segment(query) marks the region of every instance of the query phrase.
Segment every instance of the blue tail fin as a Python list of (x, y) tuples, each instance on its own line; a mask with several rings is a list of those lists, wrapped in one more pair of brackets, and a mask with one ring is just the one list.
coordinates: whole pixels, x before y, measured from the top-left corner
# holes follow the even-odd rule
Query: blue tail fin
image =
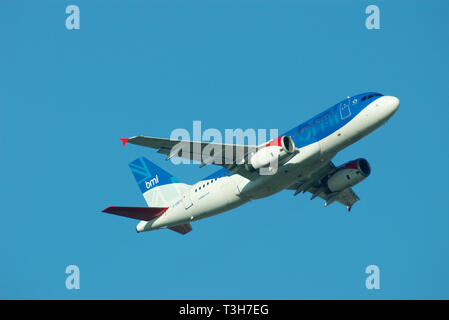
[(172, 200), (182, 195), (189, 186), (180, 182), (180, 181), (169, 173), (150, 161), (144, 157), (141, 157), (128, 164), (140, 189), (147, 203), (150, 207), (165, 206), (169, 205)]
[(169, 173), (148, 160), (144, 157), (141, 157), (128, 164), (143, 194), (152, 188), (167, 184), (175, 183), (179, 183), (180, 181)]

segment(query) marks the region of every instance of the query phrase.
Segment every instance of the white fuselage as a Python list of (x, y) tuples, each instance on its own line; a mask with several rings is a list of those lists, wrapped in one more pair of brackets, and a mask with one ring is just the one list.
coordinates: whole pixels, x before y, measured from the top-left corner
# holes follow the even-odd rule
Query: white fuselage
[(190, 187), (184, 195), (176, 199), (169, 205), (169, 209), (161, 216), (150, 221), (141, 221), (136, 228), (138, 232), (146, 231), (178, 225), (201, 219), (233, 209), (252, 200), (270, 196), (296, 183), (300, 178), (309, 177), (334, 157), (336, 153), (352, 144), (382, 125), (392, 116), (399, 106), (399, 99), (389, 96), (382, 96), (369, 104), (346, 124), (324, 138), (318, 141), (298, 149), (296, 154), (284, 164), (278, 168), (276, 173), (271, 175), (259, 175), (254, 179), (250, 180), (236, 173), (229, 176), (200, 181)]

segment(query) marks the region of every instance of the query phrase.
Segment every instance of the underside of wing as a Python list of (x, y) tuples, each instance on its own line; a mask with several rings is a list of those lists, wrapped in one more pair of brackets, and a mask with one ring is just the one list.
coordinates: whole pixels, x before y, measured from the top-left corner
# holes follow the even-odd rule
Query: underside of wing
[(337, 192), (331, 192), (327, 186), (327, 180), (338, 168), (330, 161), (320, 168), (313, 174), (309, 178), (291, 185), (288, 189), (295, 190), (295, 195), (301, 192), (303, 193), (308, 192), (312, 194), (311, 200), (317, 197), (324, 199), (325, 201), (325, 207), (336, 201), (346, 206), (350, 210), (354, 203), (360, 200), (353, 190), (349, 187)]
[(327, 206), (331, 204), (331, 203), (335, 201), (340, 203), (344, 205), (349, 209), (353, 206), (353, 204), (359, 200), (361, 200), (359, 198), (352, 189), (353, 188), (347, 188), (341, 191), (333, 193), (323, 192), (318, 193), (320, 194), (316, 193), (319, 192), (319, 188), (313, 187), (308, 191), (312, 194), (312, 198), (317, 196), (321, 198), (326, 201), (325, 204)]
[(126, 142), (147, 147), (158, 149), (158, 152), (167, 155), (168, 159), (176, 156), (205, 163), (226, 164), (231, 164), (235, 163), (239, 160), (243, 159), (250, 149), (256, 149), (256, 146), (250, 146), (229, 144), (225, 144), (209, 142), (199, 142), (183, 140), (176, 140), (152, 137), (137, 136), (128, 139)]
[(201, 167), (207, 164), (214, 164), (219, 165), (234, 173), (238, 173), (250, 179), (255, 175), (244, 168), (244, 164), (248, 155), (252, 150), (256, 150), (257, 146), (252, 146), (225, 144), (209, 142), (200, 142), (181, 140), (177, 140), (161, 138), (140, 136), (136, 136), (128, 139), (121, 139), (124, 145), (129, 143), (156, 149), (158, 153), (166, 155), (166, 161), (174, 157), (178, 157), (199, 162)]

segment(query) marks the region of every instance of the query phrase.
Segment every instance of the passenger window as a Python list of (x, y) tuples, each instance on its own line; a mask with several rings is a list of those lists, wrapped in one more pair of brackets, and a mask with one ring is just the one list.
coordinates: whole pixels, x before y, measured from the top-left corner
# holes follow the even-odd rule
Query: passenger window
[(362, 101), (366, 100), (366, 96), (365, 96), (361, 99)]

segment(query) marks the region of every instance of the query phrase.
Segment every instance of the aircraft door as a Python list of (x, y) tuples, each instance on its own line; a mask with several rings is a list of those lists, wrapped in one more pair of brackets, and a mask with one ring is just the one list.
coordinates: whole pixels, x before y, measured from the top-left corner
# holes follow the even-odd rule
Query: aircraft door
[(186, 210), (190, 208), (193, 204), (193, 203), (190, 196), (190, 191), (189, 191), (183, 195), (183, 203)]
[(340, 103), (340, 112), (341, 120), (343, 120), (351, 116), (350, 103), (351, 102), (349, 98)]

